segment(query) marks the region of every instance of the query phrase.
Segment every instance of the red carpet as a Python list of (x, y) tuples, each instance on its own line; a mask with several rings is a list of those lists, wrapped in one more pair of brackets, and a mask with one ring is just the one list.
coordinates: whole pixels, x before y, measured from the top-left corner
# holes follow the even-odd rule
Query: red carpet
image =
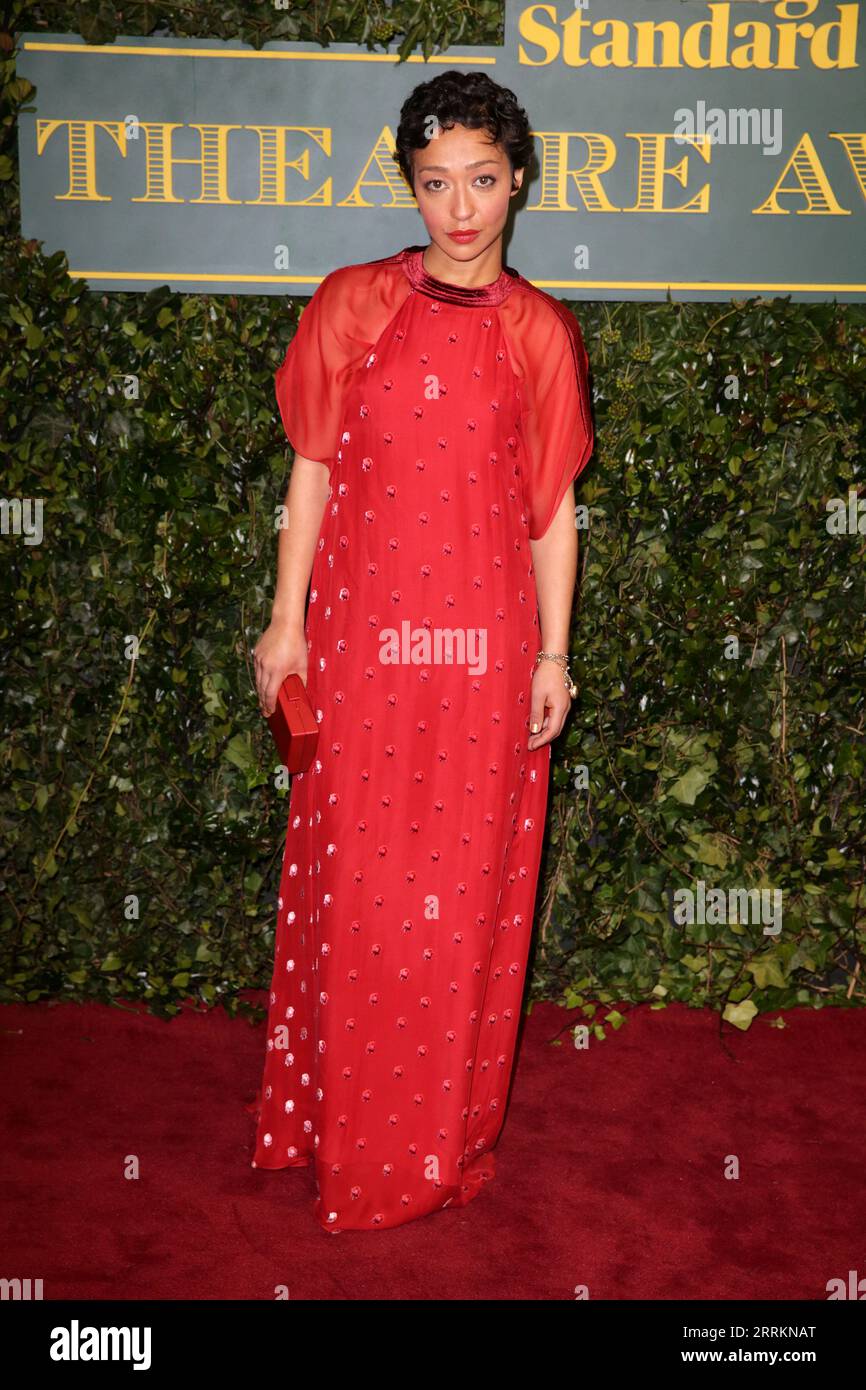
[[(526, 1024), (508, 1118), (497, 1148), (497, 1177), (466, 1209), (444, 1211), (392, 1231), (327, 1233), (313, 1221), (313, 1170), (252, 1170), (253, 1119), (246, 1109), (260, 1081), (265, 1031), (217, 1011), (161, 1022), (148, 1015), (103, 1006), (43, 1005), (0, 1008), (3, 1062), (2, 1277), (43, 1278), (45, 1299), (273, 1299), (280, 1284), (293, 1299), (572, 1299), (576, 1285), (587, 1285), (591, 1299), (825, 1299), (827, 1279), (863, 1269), (866, 1204), (862, 1174), (866, 1076), (864, 1064), (864, 1011), (792, 1009), (781, 1030), (760, 1017), (746, 1035), (726, 1027), (723, 1047), (716, 1016), (675, 1005), (658, 1012), (637, 1008), (619, 1032), (579, 1053), (567, 1033), (560, 1048), (548, 1044), (568, 1017), (551, 1005), (537, 1005)], [(123, 1178), (129, 1154), (141, 1164), (139, 1180)], [(727, 1155), (739, 1158), (739, 1180), (724, 1177)]]

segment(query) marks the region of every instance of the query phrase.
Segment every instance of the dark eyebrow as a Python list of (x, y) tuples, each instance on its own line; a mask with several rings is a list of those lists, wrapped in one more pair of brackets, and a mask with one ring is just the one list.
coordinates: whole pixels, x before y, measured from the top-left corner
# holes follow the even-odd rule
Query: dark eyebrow
[[(416, 172), (421, 173), (432, 171), (441, 172), (448, 172), (448, 166), (440, 166), (424, 165)], [(484, 159), (465, 165), (465, 169), (472, 169), (483, 165), (492, 163), (497, 164), (499, 161), (492, 159)]]

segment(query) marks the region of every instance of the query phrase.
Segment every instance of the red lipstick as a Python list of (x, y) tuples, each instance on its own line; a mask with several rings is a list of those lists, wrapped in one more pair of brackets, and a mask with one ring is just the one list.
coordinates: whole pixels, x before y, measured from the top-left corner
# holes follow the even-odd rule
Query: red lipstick
[(475, 239), (479, 233), (475, 230), (465, 230), (448, 233), (449, 238), (459, 243), (468, 243)]

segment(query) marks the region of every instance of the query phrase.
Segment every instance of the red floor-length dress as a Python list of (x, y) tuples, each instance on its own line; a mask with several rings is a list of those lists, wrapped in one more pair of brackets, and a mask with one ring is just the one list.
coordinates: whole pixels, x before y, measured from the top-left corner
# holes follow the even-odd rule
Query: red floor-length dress
[(315, 1218), (329, 1231), (385, 1229), (470, 1200), (494, 1173), (493, 1148), (503, 1123), (528, 954), (545, 818), (551, 747), (527, 751), (530, 686), (540, 635), (530, 538), (540, 538), (593, 449), (585, 354), (577, 321), (559, 303), (508, 268), (488, 286), (465, 290), (431, 277), (422, 264), (422, 247), (411, 247), (384, 259), (337, 269), (325, 277), (304, 311), (275, 381), (286, 436), (298, 454), (329, 464), (330, 492), (314, 557), (306, 629), (309, 657), (307, 689), (319, 723), (318, 755), (308, 771), (293, 778), (280, 887), (265, 1059), (253, 1166), (276, 1169), (315, 1163)]

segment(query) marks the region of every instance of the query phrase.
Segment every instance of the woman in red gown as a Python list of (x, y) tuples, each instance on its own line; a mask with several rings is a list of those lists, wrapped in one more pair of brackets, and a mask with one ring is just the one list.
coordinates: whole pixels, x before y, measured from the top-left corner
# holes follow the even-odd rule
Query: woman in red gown
[(300, 672), (320, 724), (317, 757), (293, 782), (278, 902), (274, 965), (253, 1167), (271, 1169), (315, 1165), (315, 1217), (327, 1231), (386, 1229), (442, 1209), (464, 1206), (495, 1173), (493, 1150), (503, 1123), (524, 985), (547, 801), (550, 749), (571, 705), (566, 649), (578, 551), (572, 485), (593, 449), (586, 355), (574, 316), (501, 262), (502, 230), (533, 150), (527, 118), (512, 94), (483, 75), (449, 72), (414, 90), (402, 109), (396, 156), (414, 191), (431, 243), (328, 273), (311, 298), (275, 379), (279, 409), (295, 457), (272, 622), (255, 650), (261, 709), (269, 713), (285, 675)]

